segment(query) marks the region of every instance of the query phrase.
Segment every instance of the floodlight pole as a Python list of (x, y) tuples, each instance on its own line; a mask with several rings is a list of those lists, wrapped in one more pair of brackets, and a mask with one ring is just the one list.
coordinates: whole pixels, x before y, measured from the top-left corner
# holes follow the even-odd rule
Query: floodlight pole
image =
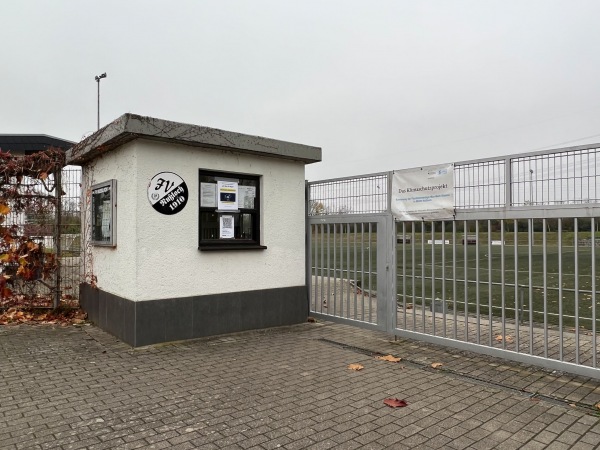
[(530, 176), (530, 205), (533, 205), (533, 173), (534, 173), (533, 169), (530, 168), (529, 170)]
[(97, 83), (97, 128), (99, 131), (100, 125), (100, 80), (107, 77), (107, 76), (106, 72), (98, 76), (94, 76)]

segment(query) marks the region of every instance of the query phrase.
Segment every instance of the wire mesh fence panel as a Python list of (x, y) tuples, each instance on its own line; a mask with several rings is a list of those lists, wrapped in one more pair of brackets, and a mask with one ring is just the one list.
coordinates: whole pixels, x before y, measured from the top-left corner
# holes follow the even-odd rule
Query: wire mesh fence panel
[[(15, 174), (2, 176), (0, 209), (2, 234), (0, 245), (0, 291), (1, 296), (0, 307), (6, 309), (14, 306), (36, 308), (55, 308), (60, 305), (76, 306), (78, 302), (78, 288), (81, 277), (80, 248), (80, 208), (81, 172), (79, 167), (68, 167), (61, 169), (62, 154), (49, 151), (23, 157), (4, 155), (3, 163), (0, 167), (3, 173)], [(48, 167), (57, 167), (52, 173)]]
[(385, 213), (388, 209), (388, 173), (382, 173), (356, 177), (335, 179), (309, 183), (309, 199), (308, 212), (309, 216), (329, 215)]
[(63, 191), (60, 220), (58, 224), (60, 237), (60, 244), (59, 248), (60, 254), (61, 295), (63, 300), (75, 302), (79, 299), (79, 285), (82, 280), (83, 272), (81, 240), (81, 168), (76, 166), (67, 166), (62, 171), (62, 187)]
[(458, 164), (455, 167), (454, 174), (455, 186), (454, 190), (455, 200), (455, 208), (480, 208), (501, 207), (506, 204), (506, 160), (491, 160), (478, 162)]
[(594, 147), (573, 150), (553, 152), (545, 154), (528, 155), (513, 158), (511, 162), (513, 206), (539, 205), (556, 205), (597, 203), (600, 198), (598, 190), (598, 178), (600, 174), (600, 160), (598, 153), (600, 149)]

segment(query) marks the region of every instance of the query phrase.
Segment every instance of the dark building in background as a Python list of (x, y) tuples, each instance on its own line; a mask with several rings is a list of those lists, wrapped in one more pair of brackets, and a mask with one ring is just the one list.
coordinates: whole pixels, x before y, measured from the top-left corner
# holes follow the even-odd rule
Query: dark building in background
[(14, 155), (28, 155), (50, 148), (48, 147), (60, 148), (66, 151), (75, 144), (74, 142), (42, 134), (0, 134), (0, 150), (4, 152), (9, 152)]

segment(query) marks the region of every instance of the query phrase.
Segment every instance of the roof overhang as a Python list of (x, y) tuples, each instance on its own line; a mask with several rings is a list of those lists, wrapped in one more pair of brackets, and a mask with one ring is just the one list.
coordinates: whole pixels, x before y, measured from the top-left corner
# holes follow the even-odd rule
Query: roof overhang
[(249, 135), (200, 126), (175, 122), (127, 113), (122, 116), (74, 146), (67, 153), (67, 163), (81, 165), (132, 140), (143, 139), (181, 144), (206, 149), (218, 149), (250, 154), (300, 161), (308, 164), (321, 161), (322, 155), (321, 148), (261, 137)]

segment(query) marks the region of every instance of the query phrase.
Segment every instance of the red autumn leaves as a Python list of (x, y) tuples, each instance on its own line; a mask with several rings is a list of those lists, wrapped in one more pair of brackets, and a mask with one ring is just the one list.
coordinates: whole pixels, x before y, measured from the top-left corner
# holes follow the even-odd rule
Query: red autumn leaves
[(387, 406), (390, 407), (395, 408), (400, 407), (404, 407), (408, 405), (406, 401), (404, 400), (399, 399), (395, 398), (387, 398), (389, 399), (385, 399), (383, 403)]

